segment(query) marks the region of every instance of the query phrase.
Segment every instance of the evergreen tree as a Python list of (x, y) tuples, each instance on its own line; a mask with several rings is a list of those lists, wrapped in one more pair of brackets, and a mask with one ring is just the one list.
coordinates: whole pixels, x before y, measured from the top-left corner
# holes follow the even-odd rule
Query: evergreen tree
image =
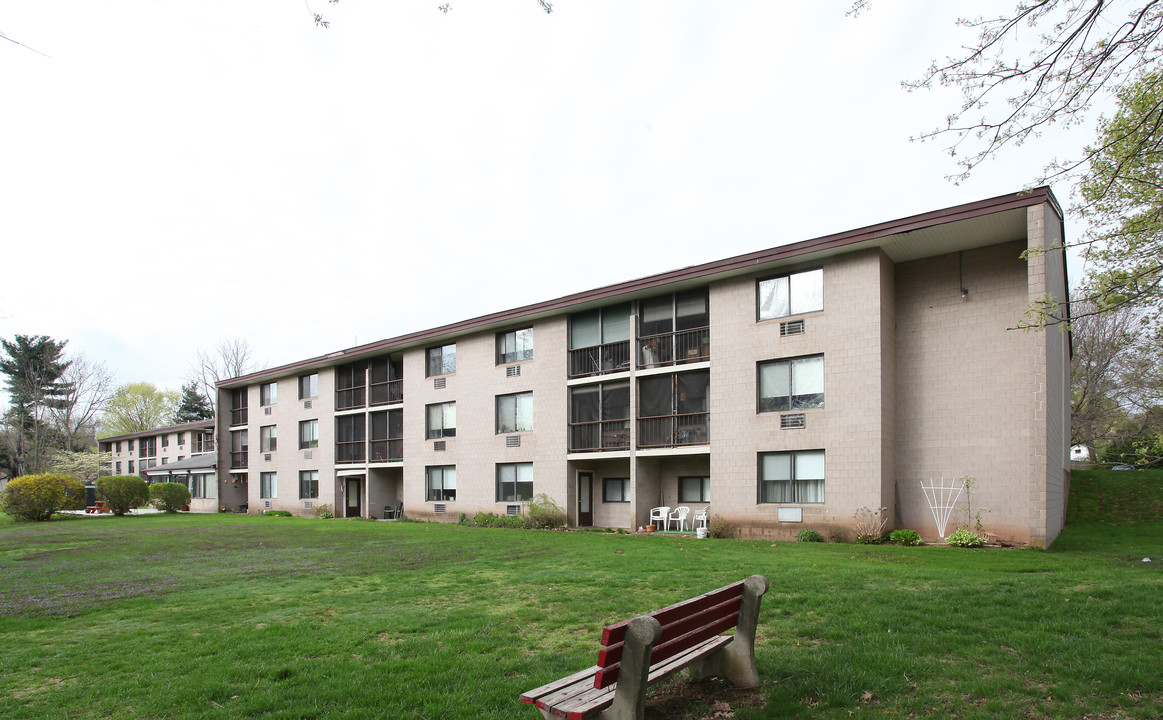
[(175, 422), (179, 424), (212, 419), (214, 412), (213, 408), (203, 395), (199, 392), (197, 384), (192, 381), (182, 385), (181, 399), (175, 414)]
[(71, 363), (63, 358), (63, 351), (67, 341), (55, 341), (47, 336), (18, 335), (11, 341), (0, 339), (6, 357), (0, 357), (0, 373), (4, 374), (14, 417), (16, 440), (15, 456), (18, 474), (39, 471), (44, 451), (51, 434), (47, 411), (61, 407), (66, 396), (72, 392), (72, 386), (61, 378)]

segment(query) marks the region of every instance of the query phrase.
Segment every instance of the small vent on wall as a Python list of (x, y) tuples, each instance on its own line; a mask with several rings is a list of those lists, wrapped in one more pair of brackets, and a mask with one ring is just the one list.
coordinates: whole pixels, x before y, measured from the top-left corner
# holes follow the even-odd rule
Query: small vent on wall
[(264, 453), (264, 460), (270, 462), (272, 457), (270, 453), (266, 453), (265, 455)]
[(311, 409), (312, 407), (312, 401), (310, 400), (305, 400), (303, 405), (305, 410), (306, 409)]
[(271, 507), (271, 503), (268, 499), (267, 501), (264, 501), (264, 508), (270, 509), (269, 508)]
[(519, 377), (521, 374), (521, 365), (514, 365), (506, 368), (506, 377)]
[(508, 505), (506, 511), (507, 509), (507, 515), (512, 516), (516, 516), (521, 514), (521, 505)]
[(806, 427), (806, 420), (805, 415), (801, 413), (802, 414), (785, 414), (780, 416), (780, 425), (781, 429), (801, 429)]
[(435, 504), (432, 511), (436, 514), (446, 514), (447, 509), (445, 504)]
[(265, 407), (263, 408), (264, 412), (264, 415), (270, 415), (272, 410), (271, 407)]
[(304, 452), (304, 459), (312, 459), (312, 451), (309, 450)]
[(441, 440), (434, 442), (433, 450), (439, 452), (445, 451), (446, 447), (446, 441)]
[(304, 504), (304, 509), (312, 509), (313, 505), (311, 501), (305, 501)]
[(781, 322), (780, 325), (780, 335), (783, 336), (801, 334), (805, 333), (805, 324), (804, 320), (793, 320), (795, 321)]
[(446, 378), (442, 377), (434, 378), (433, 385), (434, 389), (444, 389), (446, 386)]
[(506, 436), (506, 447), (520, 447), (521, 443), (521, 436)]

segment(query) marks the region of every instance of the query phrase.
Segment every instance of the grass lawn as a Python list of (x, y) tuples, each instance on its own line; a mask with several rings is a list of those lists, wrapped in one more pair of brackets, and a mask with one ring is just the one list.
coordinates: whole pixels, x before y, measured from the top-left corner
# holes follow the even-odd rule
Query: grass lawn
[(445, 525), (211, 515), (88, 517), (32, 524), (0, 518), (0, 718), (540, 718), (538, 711), (516, 700), (520, 692), (594, 664), (599, 628), (761, 572), (771, 579), (756, 642), (760, 674), (767, 682), (757, 693), (675, 684), (660, 689), (651, 717), (819, 718), (1163, 718), (1163, 472), (1078, 472), (1074, 477), (1067, 529), (1050, 551), (810, 544), (468, 528)]

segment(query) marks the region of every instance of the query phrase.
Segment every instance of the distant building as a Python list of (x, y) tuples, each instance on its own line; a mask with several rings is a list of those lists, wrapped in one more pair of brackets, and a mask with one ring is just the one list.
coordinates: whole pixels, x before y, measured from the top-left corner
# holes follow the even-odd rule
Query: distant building
[(111, 453), (110, 472), (114, 475), (139, 475), (151, 483), (160, 482), (180, 482), (190, 489), (192, 497), (191, 509), (195, 511), (216, 512), (218, 508), (219, 484), (217, 472), (218, 459), (215, 449), (213, 420), (205, 420), (133, 433), (99, 438), (99, 451)]

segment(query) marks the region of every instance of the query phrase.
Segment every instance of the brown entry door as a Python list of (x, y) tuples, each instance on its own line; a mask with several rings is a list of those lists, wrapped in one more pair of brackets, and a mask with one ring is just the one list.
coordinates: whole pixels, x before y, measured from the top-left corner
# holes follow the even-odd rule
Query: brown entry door
[(578, 516), (578, 525), (581, 527), (588, 527), (593, 525), (593, 478), (592, 473), (579, 473), (577, 480)]
[(361, 516), (361, 496), (362, 478), (358, 477), (348, 477), (346, 481), (345, 495), (346, 501), (346, 508), (345, 517), (351, 518)]

